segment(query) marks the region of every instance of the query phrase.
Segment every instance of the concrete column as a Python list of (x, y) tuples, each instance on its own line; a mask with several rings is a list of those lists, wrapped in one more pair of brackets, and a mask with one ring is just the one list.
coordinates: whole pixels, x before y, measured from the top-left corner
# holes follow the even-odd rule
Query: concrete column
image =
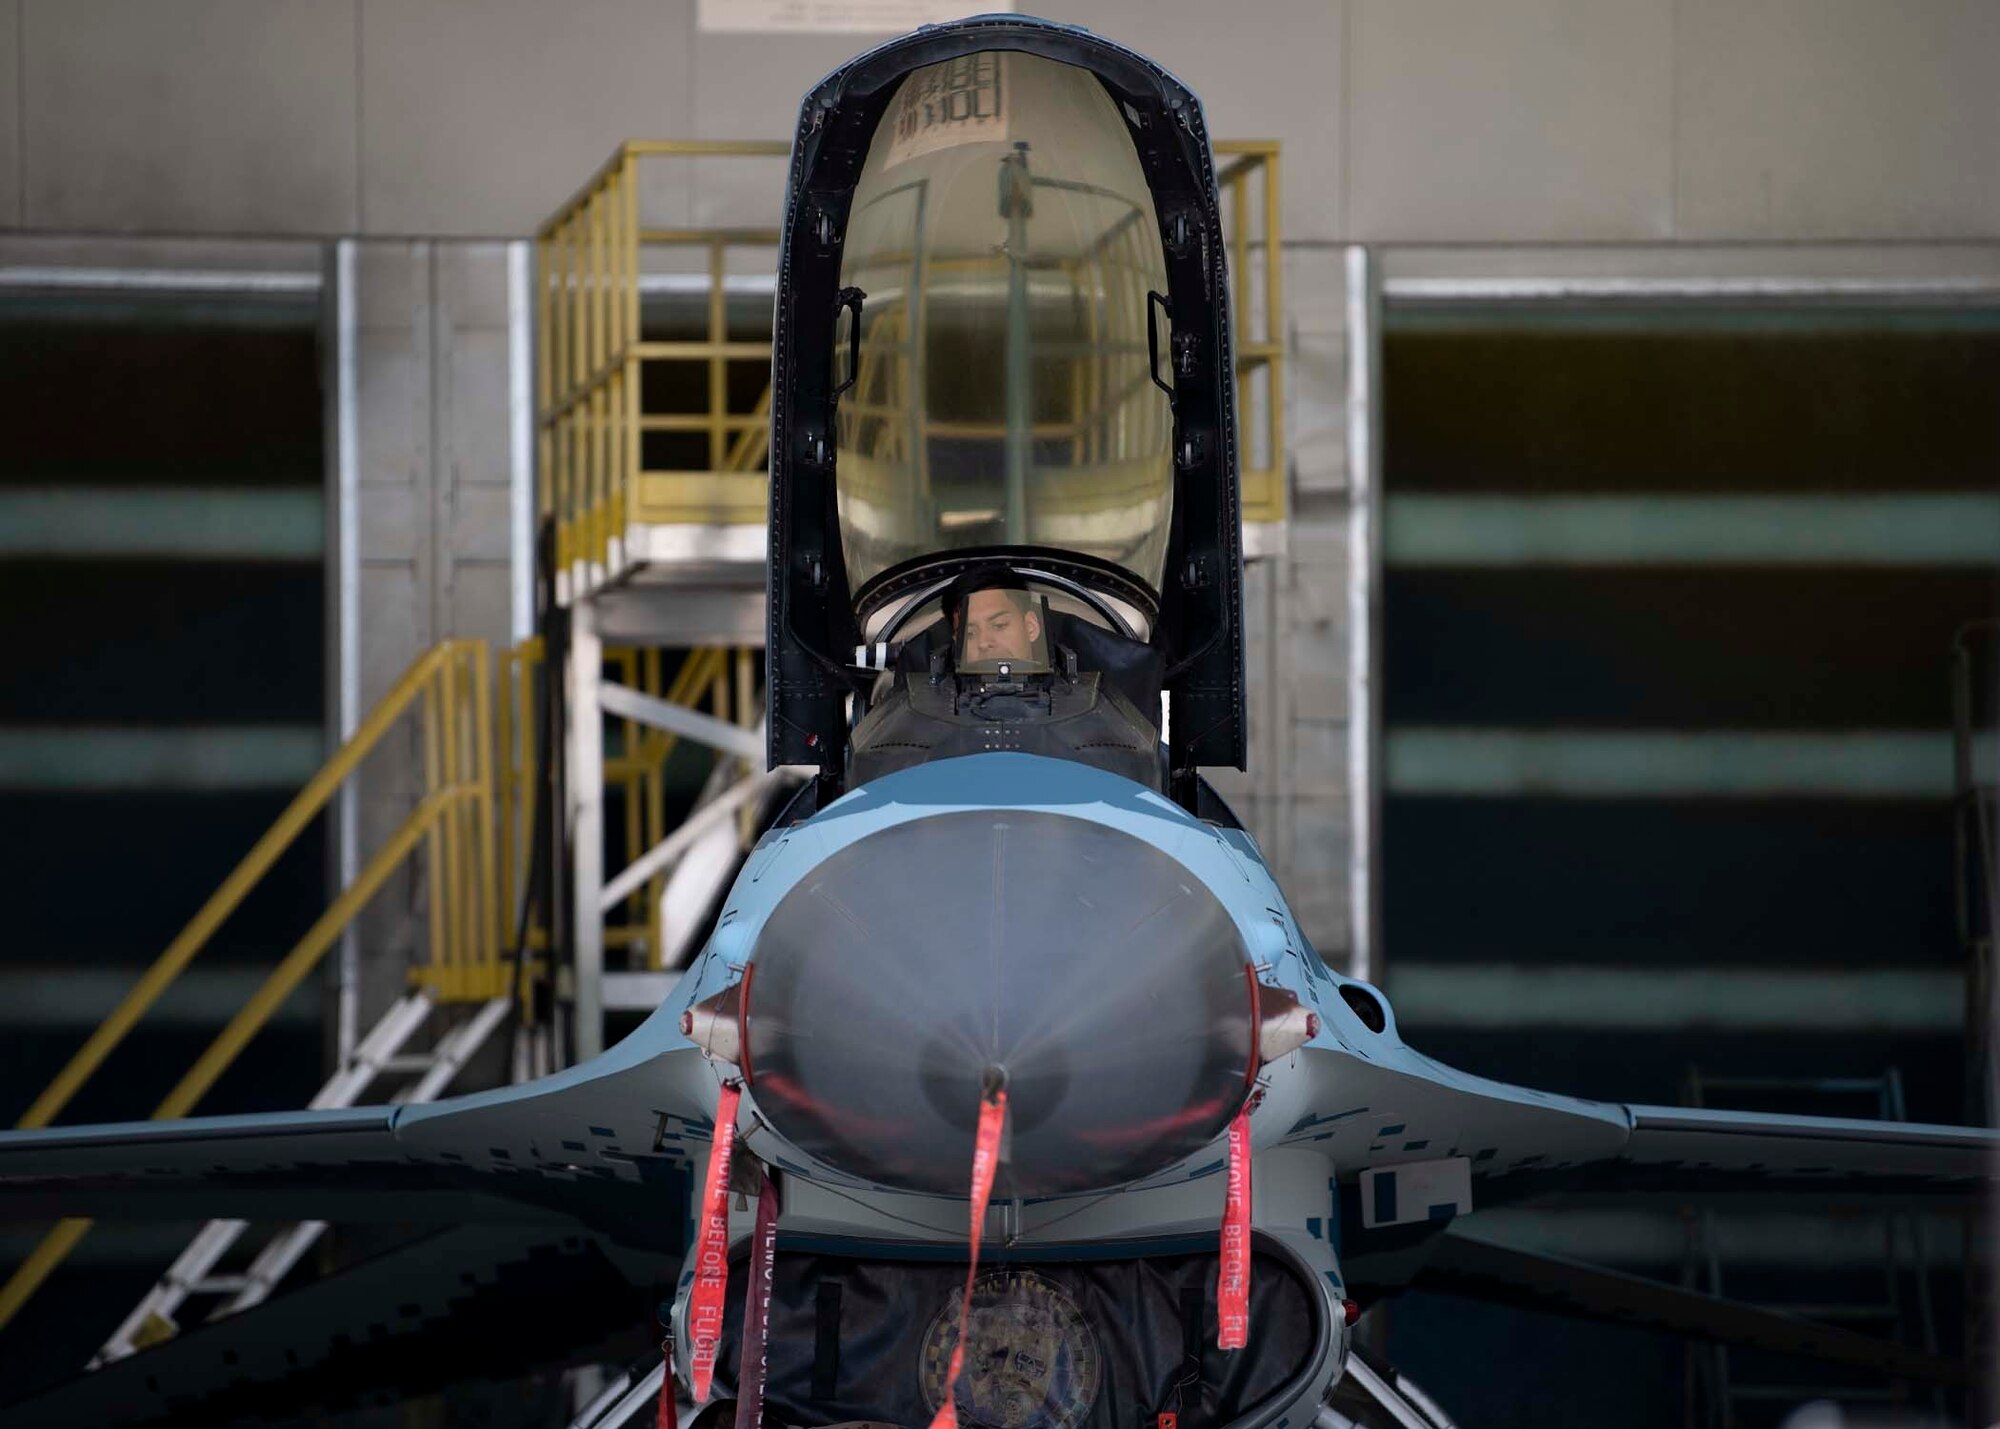
[(1346, 250), (1348, 368), (1346, 424), (1350, 502), (1348, 535), (1349, 705), (1348, 741), (1350, 952), (1351, 975), (1378, 983), (1383, 975), (1379, 909), (1379, 725), (1380, 694), (1377, 682), (1380, 608), (1380, 389), (1381, 309), (1379, 275), (1369, 249), (1355, 244)]

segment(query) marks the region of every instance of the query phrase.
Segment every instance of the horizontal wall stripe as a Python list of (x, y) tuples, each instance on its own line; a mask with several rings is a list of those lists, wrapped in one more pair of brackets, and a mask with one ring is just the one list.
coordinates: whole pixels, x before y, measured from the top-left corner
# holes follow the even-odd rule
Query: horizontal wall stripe
[(1964, 565), (2000, 568), (2000, 494), (1968, 493), (1895, 496), (1593, 496), (1537, 497), (1395, 495), (1386, 499), (1384, 560), (1395, 566), (1444, 566), (1756, 564)]
[[(1846, 732), (1600, 731), (1406, 727), (1390, 731), (1385, 740), (1385, 789), (1396, 795), (1696, 798), (1799, 797), (1824, 798), (1946, 798), (1953, 792), (1953, 741), (1949, 732)], [(1990, 783), (1995, 765), (1995, 738), (1990, 732), (1977, 743), (1976, 771)]]
[(165, 488), (81, 487), (0, 489), (0, 556), (87, 559), (141, 558), (183, 560), (318, 561), (325, 549), (325, 496), (319, 489)]
[(1876, 318), (1905, 311), (1899, 304), (1952, 300), (1954, 305), (1926, 315), (1948, 320), (1963, 302), (1989, 302), (2000, 308), (2000, 281), (1984, 277), (1884, 277), (1558, 276), (1430, 277), (1390, 276), (1383, 281), (1384, 296), (1400, 313), (1403, 304), (1467, 305), (1468, 312), (1490, 311), (1494, 305), (1527, 305), (1530, 317), (1548, 310), (1547, 305), (1568, 302), (1662, 305), (1675, 312), (1701, 304), (1785, 303), (1751, 309), (1772, 316), (1808, 319), (1829, 309), (1828, 299), (1857, 304), (1856, 311)]
[(1390, 496), (1423, 492), (1491, 495), (1680, 493), (1697, 498), (1756, 493), (1806, 496), (1991, 493), (2000, 456), (2000, 425), (1986, 419), (2000, 374), (2000, 332), (1768, 334), (1738, 332), (1625, 334), (1551, 331), (1388, 336), (1384, 345), (1384, 489)]
[(1424, 963), (1391, 959), (1386, 988), (1400, 1025), (1499, 1030), (1541, 1028), (1627, 1029), (1653, 1032), (1691, 1029), (1891, 1033), (1951, 1033), (1963, 1027), (1965, 979), (1956, 969), (1748, 969), (1732, 967), (1602, 967)]
[[(1552, 568), (1391, 567), (1382, 586), (1382, 688), (1386, 725), (1692, 729), (1947, 730), (1954, 720), (1949, 673), (1954, 636), (1971, 616), (1996, 608), (1996, 571), (1969, 567), (1595, 566)], [(1976, 700), (1981, 722), (1993, 724), (1998, 686)]]
[[(141, 976), (143, 967), (124, 968), (45, 963), (0, 967), (0, 1025), (35, 1028), (42, 1031), (93, 1029), (115, 1008)], [(139, 1025), (141, 1030), (165, 1028), (220, 1030), (265, 982), (283, 950), (272, 950), (264, 967), (191, 968), (170, 984)], [(272, 1014), (272, 1025), (315, 1026), (322, 1020), (318, 985), (308, 982), (279, 1004)]]
[(1382, 824), (1383, 913), (1393, 965), (1403, 956), (1434, 963), (1508, 963), (1677, 968), (1693, 962), (1751, 968), (1895, 965), (1958, 969), (1965, 960), (1953, 914), (1952, 807), (1946, 800), (1710, 799), (1678, 800), (1454, 797), (1386, 798)]
[(317, 270), (249, 270), (159, 269), (17, 265), (0, 265), (0, 290), (183, 294), (316, 296), (322, 288), (322, 276)]
[(300, 301), (284, 297), (124, 294), (33, 293), (0, 295), (0, 324), (38, 323), (46, 331), (56, 325), (74, 325), (77, 329), (174, 330), (184, 333), (198, 329), (241, 333), (248, 330), (312, 337), (319, 325), (320, 305), (315, 300)]
[(324, 761), (327, 751), (322, 730), (316, 725), (158, 728), (0, 728), (0, 789), (92, 791), (123, 790), (237, 790), (296, 787), (306, 782)]
[(1857, 289), (1823, 295), (1832, 301), (1813, 301), (1811, 289), (1776, 287), (1761, 293), (1749, 287), (1719, 292), (1666, 288), (1643, 292), (1621, 291), (1618, 285), (1548, 286), (1532, 291), (1469, 298), (1433, 288), (1413, 292), (1404, 284), (1391, 285), (1384, 314), (1384, 329), (1395, 336), (1509, 335), (1527, 338), (1553, 334), (1622, 335), (1652, 340), (1715, 336), (1878, 336), (2000, 332), (2000, 286), (1942, 283), (1909, 291), (1902, 306), (1884, 306)]
[(318, 723), (326, 710), (325, 575), (323, 562), (124, 559), (79, 563), (58, 558), (0, 558), (0, 609), (9, 612), (7, 658), (0, 665), (0, 728), (21, 723), (39, 728), (235, 726)]
[[(1682, 1212), (1568, 1207), (1559, 1210), (1513, 1207), (1479, 1210), (1475, 1194), (1475, 1217), (1454, 1228), (1454, 1233), (1527, 1252), (1616, 1266), (1682, 1266), (1690, 1244), (1687, 1219)], [(1814, 1270), (1868, 1268), (1880, 1275), (1884, 1262), (1881, 1222), (1877, 1218), (1731, 1209), (1712, 1216), (1713, 1247), (1726, 1268), (1794, 1267)], [(1962, 1267), (1966, 1248), (1962, 1221), (1947, 1214), (1924, 1218), (1923, 1249), (1930, 1267)]]

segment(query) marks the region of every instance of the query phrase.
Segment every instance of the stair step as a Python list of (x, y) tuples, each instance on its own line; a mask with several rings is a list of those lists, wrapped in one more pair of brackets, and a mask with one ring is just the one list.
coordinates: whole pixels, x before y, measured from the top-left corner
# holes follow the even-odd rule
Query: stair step
[(1899, 1307), (1883, 1304), (1830, 1303), (1822, 1302), (1759, 1302), (1758, 1308), (1815, 1321), (1853, 1320), (1858, 1321), (1893, 1321), (1902, 1319), (1902, 1312)]
[(1816, 1400), (1828, 1400), (1847, 1403), (1890, 1403), (1903, 1401), (1908, 1397), (1894, 1388), (1853, 1386), (1759, 1384), (1743, 1385), (1732, 1384), (1729, 1393), (1732, 1400), (1777, 1401), (1798, 1404)]
[(207, 1276), (187, 1286), (189, 1295), (217, 1295), (238, 1293), (249, 1285), (249, 1278), (244, 1275)]
[(394, 1055), (380, 1063), (382, 1071), (393, 1073), (411, 1073), (420, 1074), (429, 1070), (436, 1065), (437, 1059), (429, 1054)]
[[(233, 1297), (208, 1317), (212, 1320), (260, 1302), (271, 1293), (326, 1227), (323, 1222), (302, 1222), (281, 1230), (258, 1254), (245, 1274), (209, 1274), (248, 1226), (243, 1220), (210, 1220), (89, 1363), (92, 1369), (125, 1358), (137, 1349), (177, 1333), (173, 1315), (190, 1297)], [(511, 1008), (510, 998), (493, 998), (471, 1019), (447, 1032), (432, 1054), (392, 1054), (427, 1021), (437, 1006), (427, 994), (412, 994), (396, 1002), (361, 1041), (354, 1060), (334, 1074), (311, 1103), (314, 1108), (347, 1107), (382, 1073), (415, 1074), (419, 1079), (398, 1093), (393, 1103), (430, 1100), (442, 1092), (467, 1061), (503, 1023)]]

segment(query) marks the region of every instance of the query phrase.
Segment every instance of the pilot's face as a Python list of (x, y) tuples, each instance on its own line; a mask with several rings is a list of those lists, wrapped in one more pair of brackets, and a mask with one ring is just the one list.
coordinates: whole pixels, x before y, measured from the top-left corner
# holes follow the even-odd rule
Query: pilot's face
[(967, 599), (963, 615), (964, 627), (962, 645), (966, 658), (976, 661), (1003, 660), (1025, 661), (1031, 658), (1033, 647), (1042, 634), (1039, 615), (1031, 609), (1025, 610), (1015, 603), (1015, 593), (997, 589), (974, 591)]

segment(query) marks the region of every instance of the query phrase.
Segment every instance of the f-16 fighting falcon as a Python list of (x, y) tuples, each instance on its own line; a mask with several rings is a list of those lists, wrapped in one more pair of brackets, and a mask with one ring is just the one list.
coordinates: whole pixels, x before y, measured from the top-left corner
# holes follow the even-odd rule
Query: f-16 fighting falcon
[[(1986, 1187), (1995, 1138), (1970, 1128), (1758, 1115), (1578, 1100), (1462, 1075), (1406, 1045), (1384, 994), (1329, 968), (1305, 937), (1256, 845), (1202, 775), (1246, 760), (1239, 451), (1225, 253), (1208, 138), (1198, 98), (1162, 68), (1099, 35), (1008, 14), (925, 28), (852, 59), (805, 96), (792, 149), (775, 312), (767, 653), (768, 761), (811, 771), (751, 852), (698, 958), (652, 1017), (607, 1053), (534, 1082), (434, 1103), (0, 1134), (0, 1202), (12, 1217), (327, 1219), (437, 1225), (438, 1232), (14, 1406), (8, 1424), (230, 1423), (572, 1362), (658, 1305), (667, 1355), (612, 1387), (591, 1414), (696, 1412), (704, 1423), (976, 1425), (997, 1429), (1275, 1429), (1324, 1422), (1439, 1423), (1437, 1412), (1349, 1349), (1364, 1308), (1412, 1284), (1864, 1365), (1887, 1379), (1952, 1381), (1956, 1363), (1861, 1335), (1455, 1234), (1485, 1209), (1531, 1200), (1776, 1193), (1972, 1202)], [(1091, 422), (1059, 422), (1080, 383)]]

